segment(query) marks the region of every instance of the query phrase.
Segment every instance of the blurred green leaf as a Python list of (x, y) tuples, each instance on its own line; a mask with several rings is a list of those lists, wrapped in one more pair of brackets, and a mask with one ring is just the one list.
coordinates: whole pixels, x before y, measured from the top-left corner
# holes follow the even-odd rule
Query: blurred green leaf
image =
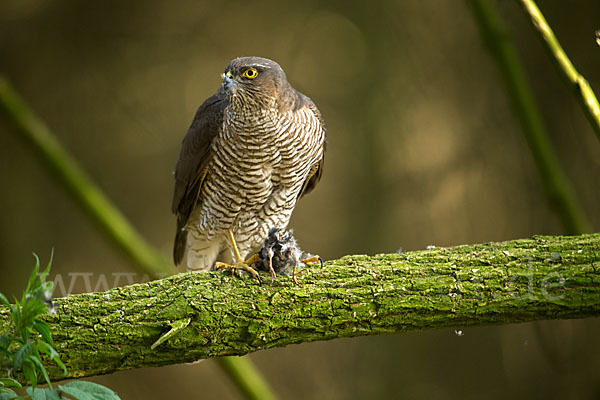
[(25, 360), (22, 365), (22, 369), (23, 373), (28, 381), (32, 383), (31, 384), (34, 388), (37, 384), (38, 377), (37, 376), (37, 372), (34, 365), (28, 360)]
[(10, 307), (10, 303), (7, 298), (6, 298), (4, 294), (0, 293), (0, 302), (6, 305), (6, 306)]
[(54, 285), (53, 281), (45, 281), (47, 282), (43, 282), (41, 285), (42, 292), (46, 293), (47, 292), (51, 294)]
[(51, 387), (52, 385), (45, 367), (44, 366), (39, 358), (39, 355), (35, 354), (31, 354), (28, 358), (28, 359), (43, 376), (47, 384)]
[(35, 320), (34, 322), (33, 320), (33, 327), (37, 332), (41, 334), (42, 338), (48, 343), (53, 346), (53, 341), (50, 333), (50, 329), (48, 324), (46, 322), (42, 321)]
[[(41, 353), (45, 354), (66, 372), (66, 368), (60, 359), (58, 352), (52, 347), (53, 342), (48, 323), (37, 319), (48, 311), (47, 299), (52, 289), (52, 282), (44, 282), (51, 268), (53, 253), (44, 271), (38, 276), (40, 262), (38, 256), (34, 253), (36, 263), (20, 302), (15, 299), (15, 304), (11, 306), (4, 294), (0, 299), (1, 302), (8, 305), (11, 311), (11, 317), (14, 327), (14, 334), (0, 336), (0, 354), (10, 360), (11, 359), (15, 371), (21, 370), (27, 380), (31, 382), (32, 387), (26, 390), (34, 399), (59, 399), (58, 392), (54, 391), (47, 371), (41, 360)], [(0, 378), (0, 387), (8, 386), (21, 387), (16, 380), (9, 378)], [(38, 373), (40, 373), (51, 389), (34, 390), (38, 381)], [(11, 392), (3, 388), (5, 396), (12, 396)], [(32, 337), (34, 330), (43, 338)], [(18, 347), (14, 355), (12, 352), (14, 347)]]
[(10, 400), (15, 399), (21, 397), (15, 393), (12, 389), (0, 388), (0, 400)]
[(10, 378), (0, 378), (0, 385), (1, 385), (5, 387), (12, 387), (21, 388), (22, 386), (19, 382), (14, 379)]
[(39, 299), (34, 297), (30, 297), (23, 305), (23, 324), (28, 326), (33, 324), (33, 320), (47, 312), (47, 305), (43, 301)]
[(23, 296), (25, 296), (30, 293), (32, 289), (38, 274), (40, 265), (40, 261), (39, 258), (36, 253), (32, 253), (36, 261), (36, 263), (32, 272), (25, 290)]
[(120, 397), (110, 389), (95, 383), (87, 381), (73, 381), (59, 387), (59, 389), (68, 394), (74, 397), (78, 400), (120, 400)]
[(4, 336), (0, 336), (0, 351), (3, 350), (7, 350), (11, 340), (10, 341), (10, 337), (7, 335), (2, 335)]
[(27, 394), (34, 400), (60, 400), (59, 392), (53, 389), (43, 388), (37, 388), (27, 387), (26, 390)]
[(45, 282), (46, 279), (49, 274), (51, 267), (53, 259), (54, 252), (54, 248), (52, 248), (49, 260), (44, 271), (40, 274), (39, 279), (40, 285), (42, 285), (45, 283), (53, 283), (51, 282)]
[(17, 370), (22, 367), (24, 362), (34, 349), (34, 344), (32, 343), (27, 343), (20, 347), (20, 348), (14, 355), (13, 367), (16, 371)]
[(21, 316), (21, 309), (19, 301), (15, 299), (15, 304), (11, 306), (11, 319), (15, 328), (16, 332), (20, 326)]
[(66, 366), (64, 364), (60, 359), (60, 357), (57, 351), (50, 345), (40, 340), (39, 339), (37, 345), (38, 351), (39, 351), (49, 356), (57, 365), (63, 369), (63, 373), (66, 374), (67, 372)]

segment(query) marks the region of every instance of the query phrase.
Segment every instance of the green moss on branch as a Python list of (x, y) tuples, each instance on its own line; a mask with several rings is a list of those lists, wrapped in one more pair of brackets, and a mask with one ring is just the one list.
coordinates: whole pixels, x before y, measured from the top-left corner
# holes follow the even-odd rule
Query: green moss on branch
[[(74, 295), (56, 300), (57, 314), (48, 316), (56, 346), (69, 370), (68, 378), (103, 374), (125, 369), (173, 364), (226, 355), (240, 355), (277, 346), (337, 338), (436, 328), (510, 323), (543, 319), (586, 317), (600, 315), (600, 234), (570, 237), (537, 237), (530, 239), (372, 256), (349, 256), (326, 263), (325, 268), (310, 268), (300, 275), (301, 286), (295, 286), (289, 277), (278, 277), (273, 284), (257, 285), (253, 280), (236, 278), (226, 273), (185, 273), (152, 282), (113, 289), (106, 292)], [(152, 349), (151, 345), (172, 328), (187, 325)], [(0, 310), (0, 332), (7, 328), (7, 313)], [(58, 369), (49, 369), (53, 380), (62, 378)]]

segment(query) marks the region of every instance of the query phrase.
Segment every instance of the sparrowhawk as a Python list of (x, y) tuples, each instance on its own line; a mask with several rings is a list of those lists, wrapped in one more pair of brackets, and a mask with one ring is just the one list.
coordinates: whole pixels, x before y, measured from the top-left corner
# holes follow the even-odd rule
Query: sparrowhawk
[(221, 87), (199, 107), (184, 139), (174, 171), (175, 185), (172, 209), (178, 218), (173, 254), (175, 263), (180, 265), (187, 250), (187, 270), (208, 270), (221, 263), (237, 265), (253, 273), (243, 260), (259, 250), (272, 227), (286, 228), (297, 200), (312, 190), (321, 178), (326, 144), (325, 127), (321, 114), (311, 99), (293, 88), (279, 64), (271, 60), (257, 57), (244, 57), (232, 60), (224, 70)]

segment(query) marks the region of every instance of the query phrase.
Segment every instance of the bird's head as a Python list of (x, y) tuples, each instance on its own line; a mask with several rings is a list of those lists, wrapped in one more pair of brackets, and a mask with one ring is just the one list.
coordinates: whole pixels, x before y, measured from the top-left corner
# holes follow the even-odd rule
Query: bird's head
[(287, 93), (291, 87), (288, 82), (285, 73), (278, 63), (268, 59), (259, 57), (241, 57), (233, 60), (228, 64), (222, 76), (223, 80), (221, 89), (230, 96), (237, 97), (242, 101), (246, 99), (257, 101), (262, 101), (272, 99), (277, 100)]

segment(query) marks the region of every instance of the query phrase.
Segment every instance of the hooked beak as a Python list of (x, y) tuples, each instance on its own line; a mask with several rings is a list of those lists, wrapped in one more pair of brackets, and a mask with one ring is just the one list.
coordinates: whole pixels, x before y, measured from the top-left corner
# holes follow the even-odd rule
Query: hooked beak
[(237, 88), (237, 82), (235, 81), (231, 72), (229, 72), (221, 74), (222, 80), (223, 78), (222, 84), (222, 88), (226, 91), (230, 91), (233, 89)]

